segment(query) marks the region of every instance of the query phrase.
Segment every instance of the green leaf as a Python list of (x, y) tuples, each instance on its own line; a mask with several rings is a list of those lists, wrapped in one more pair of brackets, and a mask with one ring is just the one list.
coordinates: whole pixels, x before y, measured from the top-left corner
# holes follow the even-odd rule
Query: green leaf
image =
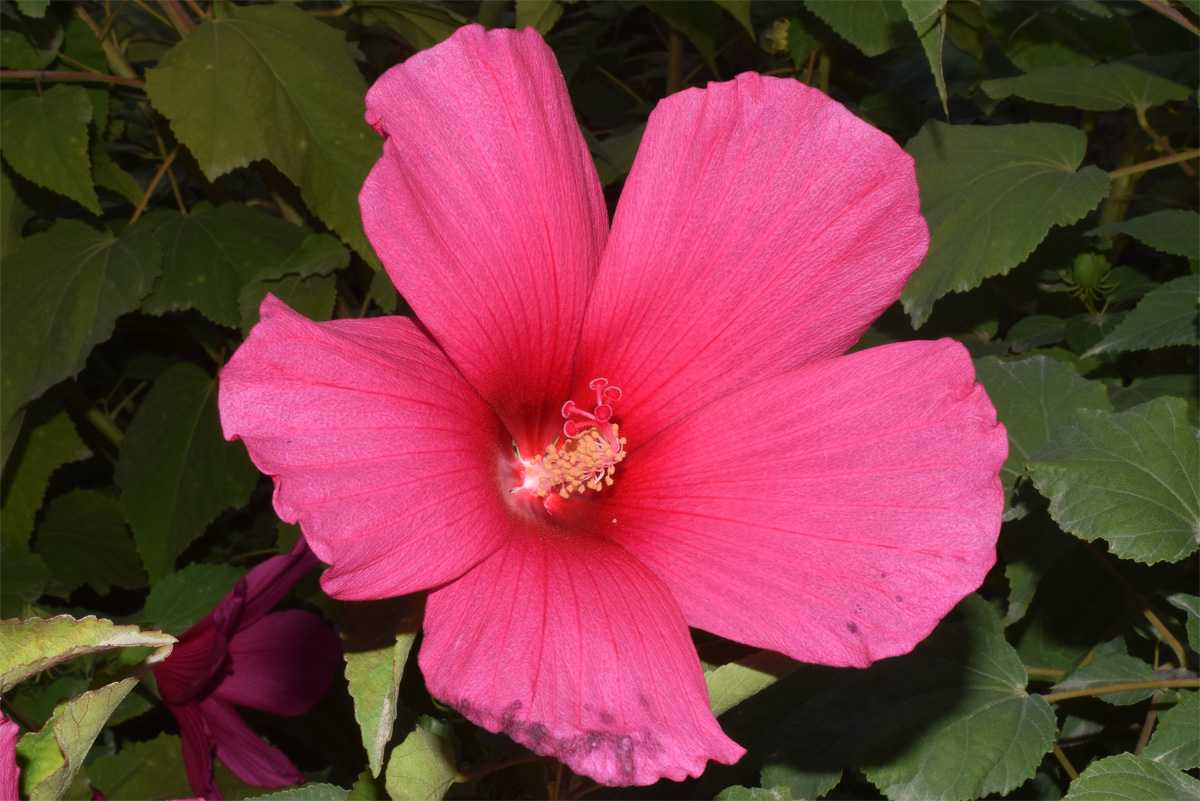
[(516, 0), (515, 4), (516, 22), (515, 28), (533, 27), (544, 36), (549, 32), (561, 17), (563, 12), (563, 4), (558, 0)]
[(949, 2), (946, 6), (945, 25), (946, 35), (959, 48), (979, 62), (984, 62), (989, 38), (986, 22), (979, 6), (972, 3)]
[(117, 165), (109, 154), (104, 141), (99, 138), (94, 138), (90, 150), (93, 177), (96, 186), (103, 187), (116, 193), (135, 207), (140, 201), (143, 193), (142, 188), (134, 177)]
[(645, 131), (645, 124), (640, 124), (622, 133), (610, 135), (603, 140), (598, 140), (585, 130), (585, 138), (597, 169), (602, 186), (607, 186), (628, 174)]
[(27, 545), (33, 530), (35, 516), (41, 505), (52, 474), (62, 465), (89, 457), (91, 453), (80, 438), (69, 416), (54, 397), (31, 405), (11, 455), (12, 461), (5, 470), (0, 507), (0, 538), (7, 543)]
[(1093, 165), (1076, 172), (1086, 150), (1086, 138), (1080, 130), (1068, 126), (1040, 123), (988, 127), (974, 126), (950, 126), (931, 119), (905, 148), (915, 158), (922, 210), (931, 228), (930, 250), (924, 262), (911, 277), (901, 298), (915, 328), (926, 322), (934, 301), (951, 291), (963, 292), (979, 285), (987, 277), (1006, 273), (1025, 259), (1044, 238), (1052, 226), (1074, 223), (1097, 205), (1109, 192), (1109, 176)]
[[(942, 654), (943, 659), (954, 660), (964, 667), (965, 686), (953, 688), (953, 682), (940, 682), (926, 695), (909, 697), (899, 706), (933, 704), (941, 694), (949, 711), (927, 727), (914, 728), (908, 741), (891, 740), (876, 747), (863, 769), (868, 778), (890, 798), (976, 798), (992, 793), (1005, 794), (1033, 776), (1043, 756), (1051, 750), (1057, 725), (1053, 710), (1041, 697), (1026, 694), (1027, 673), (1015, 651), (1005, 642), (1001, 625), (994, 611), (976, 596), (969, 596), (960, 607), (966, 618), (945, 638), (948, 646), (952, 638), (962, 638)], [(929, 673), (935, 675), (941, 667), (935, 662), (926, 666)], [(922, 676), (916, 684), (926, 684)]]
[(715, 796), (716, 801), (792, 801), (793, 797), (788, 787), (778, 786), (770, 789), (762, 788), (750, 788), (739, 786), (731, 786), (722, 791)]
[(218, 324), (236, 327), (241, 320), (237, 299), (244, 284), (260, 277), (277, 278), (285, 261), (302, 246), (309, 231), (241, 204), (227, 203), (215, 208), (206, 201), (197, 204), (187, 215), (168, 209), (146, 216), (140, 224), (150, 226), (163, 246), (163, 278), (143, 304), (143, 310), (152, 314), (161, 314), (171, 310), (194, 308)]
[(79, 620), (63, 615), (48, 619), (10, 620), (0, 621), (0, 631), (4, 644), (0, 657), (0, 692), (6, 692), (23, 680), (42, 671), (77, 657), (117, 648), (145, 646), (159, 648), (166, 647), (160, 654), (160, 658), (165, 658), (176, 638), (161, 632), (140, 630), (137, 626), (117, 626), (112, 621), (91, 616)]
[[(1088, 662), (1064, 676), (1053, 688), (1054, 693), (1085, 689), (1130, 682), (1150, 682), (1154, 680), (1154, 672), (1151, 666), (1142, 660), (1127, 655), (1124, 643), (1120, 638), (1097, 648)], [(1096, 696), (1099, 700), (1116, 705), (1129, 705), (1148, 699), (1155, 691), (1151, 689), (1100, 694)]]
[(362, 229), (357, 197), (367, 173), (381, 154), (382, 141), (362, 119), (366, 84), (346, 49), (343, 34), (287, 4), (245, 7), (217, 5), (218, 19), (204, 21), (146, 73), (146, 91), (154, 106), (167, 117), (176, 136), (186, 145), (210, 180), (258, 159), (267, 159), (296, 184), (309, 208), (363, 256), (377, 262)]
[(456, 774), (456, 761), (454, 751), (446, 740), (417, 726), (404, 741), (391, 750), (386, 772), (386, 787), (389, 795), (393, 801), (438, 801), (444, 797)]
[(865, 0), (847, 3), (842, 0), (805, 0), (805, 6), (838, 34), (868, 56), (876, 56), (900, 46), (913, 43), (916, 38), (904, 6), (891, 0)]
[(336, 297), (336, 276), (302, 278), (298, 276), (288, 276), (278, 280), (249, 283), (245, 288), (239, 300), (242, 310), (241, 329), (245, 335), (259, 319), (259, 306), (268, 293), (275, 295), (295, 311), (314, 321), (327, 321), (331, 318)]
[(1054, 344), (1060, 342), (1065, 336), (1065, 321), (1060, 317), (1049, 315), (1031, 315), (1020, 320), (1009, 329), (1006, 339), (1013, 353), (1021, 353), (1041, 346)]
[(100, 214), (101, 210), (91, 177), (88, 153), (88, 125), (92, 116), (92, 106), (83, 88), (58, 84), (48, 89), (40, 96), (23, 98), (12, 103), (5, 109), (0, 128), (3, 140), (3, 156), (16, 171), (29, 180), (80, 203), (93, 214)]
[(1110, 399), (1115, 411), (1124, 411), (1159, 397), (1168, 396), (1177, 396), (1182, 397), (1189, 402), (1189, 418), (1195, 424), (1198, 389), (1200, 391), (1200, 377), (1193, 373), (1176, 373), (1136, 379), (1126, 387), (1110, 387)]
[(414, 640), (421, 624), (423, 608), (406, 615), (408, 603), (395, 599), (388, 600), (346, 604), (342, 621), (344, 645), (345, 673), (372, 775), (378, 777), (383, 765), (385, 749), (391, 737), (398, 710), (398, 686)]
[(385, 271), (379, 270), (372, 277), (369, 290), (369, 296), (384, 312), (391, 314), (396, 312), (399, 301), (399, 295), (394, 285)]
[(1195, 345), (1200, 343), (1197, 333), (1197, 318), (1200, 314), (1200, 275), (1192, 274), (1171, 281), (1147, 293), (1135, 308), (1126, 315), (1119, 324), (1096, 345), (1084, 354), (1085, 357), (1107, 352), (1119, 352), (1150, 349), (1179, 345)]
[(323, 783), (309, 783), (304, 786), (252, 797), (246, 801), (347, 801), (349, 790), (334, 785)]
[(1123, 753), (1094, 762), (1072, 783), (1063, 801), (1133, 801), (1137, 799), (1173, 799), (1177, 801), (1193, 801), (1200, 798), (1200, 782), (1184, 773), (1154, 761), (1128, 753)]
[[(1007, 793), (1033, 775), (1054, 740), (1055, 716), (1048, 702), (1026, 693), (1027, 674), (1016, 652), (1007, 644), (998, 616), (981, 598), (969, 595), (910, 655), (882, 661), (865, 670), (831, 672), (831, 681), (808, 696), (779, 730), (780, 741), (772, 748), (772, 762), (789, 766), (794, 775), (813, 775), (816, 787), (790, 787), (796, 797), (810, 797), (828, 787), (830, 773), (842, 766), (859, 765), (872, 783), (891, 799), (965, 799)], [(807, 667), (798, 677), (812, 674)]]
[(1076, 353), (1083, 353), (1088, 351), (1102, 340), (1116, 328), (1125, 317), (1125, 312), (1109, 312), (1098, 315), (1085, 313), (1069, 318), (1065, 321), (1066, 341), (1068, 346)]
[(352, 13), (359, 13), (364, 25), (381, 24), (397, 34), (416, 50), (422, 50), (444, 41), (460, 27), (469, 23), (467, 19), (443, 4), (402, 0), (390, 0), (386, 2), (364, 3), (356, 5)]
[[(1086, 67), (1051, 67), (1032, 71), (1020, 76), (983, 81), (981, 87), (988, 96), (997, 99), (1015, 95), (1031, 101), (1090, 110), (1116, 110), (1126, 107), (1144, 110), (1174, 100), (1183, 100), (1192, 93), (1187, 86), (1163, 76), (1163, 60), (1138, 56), (1123, 61)], [(1178, 54), (1190, 59), (1192, 54)]]
[(12, 14), (6, 7), (3, 11), (3, 24), (0, 28), (0, 67), (19, 70), (41, 70), (53, 62), (62, 43), (62, 30), (57, 20), (52, 17), (37, 19)]
[(139, 681), (139, 677), (132, 677), (82, 694), (66, 702), (56, 709), (56, 713), (39, 732), (26, 734), (17, 746), (17, 753), (25, 763), (20, 775), (21, 789), (33, 801), (40, 799), (60, 799), (65, 794), (96, 738), (111, 714)]
[(122, 445), (115, 478), (122, 491), (121, 502), (152, 584), (173, 570), (176, 559), (222, 510), (246, 504), (259, 476), (241, 444), (226, 442), (222, 434), (217, 405), (217, 381), (191, 362), (172, 366), (156, 381), (133, 417)]
[(1200, 259), (1200, 237), (1196, 236), (1200, 228), (1200, 213), (1188, 210), (1168, 209), (1126, 220), (1099, 226), (1088, 233), (1093, 236), (1126, 234), (1158, 250), (1192, 259)]
[(1050, 3), (1030, 3), (1019, 0), (990, 0), (981, 5), (989, 30), (1008, 58), (1022, 70), (1028, 72), (1045, 67), (1088, 66), (1101, 61), (1124, 57), (1138, 52), (1129, 25), (1099, 2)]
[(943, 49), (946, 32), (945, 25), (945, 7), (947, 0), (902, 0), (902, 4), (924, 51), (931, 68), (944, 114), (949, 117), (948, 98), (943, 71)]
[(719, 716), (739, 703), (769, 686), (796, 669), (798, 663), (793, 660), (774, 651), (760, 651), (749, 656), (705, 672), (705, 678), (713, 714)]
[[(1060, 529), (1060, 538), (1069, 538), (1073, 545), (1064, 557), (1055, 561), (1043, 574), (1027, 614), (1007, 632), (1008, 639), (1014, 643), (1024, 664), (1035, 668), (1068, 671), (1079, 665), (1096, 644), (1111, 638), (1113, 631), (1121, 630), (1127, 622), (1124, 595), (1116, 579), (1097, 560), (1086, 554), (1078, 540)], [(1036, 516), (1049, 515), (1044, 509)]]
[(726, 11), (753, 37), (755, 33), (750, 11), (750, 4), (751, 0), (714, 0), (715, 4), (719, 6)]
[(154, 627), (170, 634), (182, 634), (214, 608), (219, 601), (226, 596), (246, 573), (244, 569), (222, 564), (190, 564), (165, 576), (153, 586), (146, 601), (144, 617)]
[(1186, 627), (1189, 644), (1193, 651), (1200, 652), (1200, 597), (1179, 593), (1166, 596), (1166, 600), (1174, 606), (1186, 612), (1187, 616)]
[(99, 758), (87, 765), (89, 783), (109, 799), (180, 799), (193, 797), (193, 792), (188, 782), (182, 758), (182, 744), (179, 735), (161, 734), (154, 739), (142, 742), (127, 742), (113, 755)]
[(125, 522), (119, 502), (114, 498), (89, 490), (77, 489), (55, 499), (49, 504), (43, 521), (39, 527), (35, 551), (40, 554), (57, 579), (69, 591), (87, 583), (103, 596), (113, 586), (129, 589), (146, 586), (147, 580)]
[(1044, 510), (1040, 511), (1006, 523), (1001, 531), (999, 546), (1003, 559), (1005, 576), (1009, 583), (1010, 591), (1003, 622), (1006, 627), (1020, 621), (1025, 615), (1044, 574), (1060, 558), (1077, 542), (1071, 536), (1061, 531)]
[(93, 347), (109, 338), (119, 315), (135, 310), (158, 276), (161, 254), (157, 242), (148, 230), (131, 228), (118, 238), (99, 232), (76, 220), (60, 220), (46, 232), (30, 237), (0, 268), (0, 339), (4, 369), (0, 401), (6, 417), (60, 381), (79, 373)]
[(646, 6), (680, 32), (693, 44), (706, 61), (711, 69), (716, 73), (716, 31), (720, 23), (721, 14), (718, 6), (714, 3), (695, 0), (686, 0), (682, 3), (675, 0), (645, 0)]
[(1080, 409), (1031, 460), (1031, 475), (1037, 489), (1050, 500), (1050, 513), (1062, 528), (1088, 541), (1103, 537), (1116, 555), (1141, 562), (1178, 561), (1196, 550), (1200, 529), (1200, 445), (1195, 428), (1186, 420), (1187, 404), (1182, 399), (1166, 397), (1120, 413)]
[(985, 387), (997, 410), (998, 419), (1007, 429), (1010, 447), (1008, 456), (1001, 470), (1001, 476), (1007, 490), (1006, 505), (1011, 505), (1011, 494), (1031, 455), (1045, 445), (1059, 426), (1067, 422), (1074, 410), (1081, 408), (1111, 410), (1104, 384), (1084, 379), (1069, 365), (1043, 356), (1032, 357), (1015, 361), (1001, 361), (995, 357), (986, 357), (975, 361), (977, 380)]
[(1170, 709), (1160, 713), (1154, 734), (1141, 754), (1143, 758), (1180, 770), (1188, 770), (1200, 767), (1200, 726), (1196, 726), (1200, 718), (1200, 691), (1180, 691), (1180, 701)]
[(359, 775), (348, 795), (347, 801), (389, 801), (383, 782), (376, 777), (368, 770), (364, 770)]
[(43, 18), (51, 0), (17, 0), (17, 5), (21, 13), (28, 16), (36, 18)]
[(25, 608), (36, 602), (43, 593), (51, 578), (50, 571), (40, 557), (33, 553), (24, 545), (7, 544), (0, 540), (0, 618), (20, 617), (26, 615)]
[(275, 271), (284, 275), (249, 282), (242, 287), (238, 297), (241, 319), (240, 325), (245, 335), (259, 319), (259, 307), (269, 292), (289, 305), (292, 309), (313, 320), (322, 321), (330, 319), (336, 298), (336, 278), (330, 274), (335, 270), (343, 268), (349, 263), (349, 254), (338, 241), (326, 235), (315, 235), (307, 238), (300, 249)]
[(22, 232), (25, 224), (35, 213), (23, 200), (17, 190), (9, 168), (0, 164), (0, 222), (0, 260), (6, 259), (12, 253), (16, 252), (23, 240)]

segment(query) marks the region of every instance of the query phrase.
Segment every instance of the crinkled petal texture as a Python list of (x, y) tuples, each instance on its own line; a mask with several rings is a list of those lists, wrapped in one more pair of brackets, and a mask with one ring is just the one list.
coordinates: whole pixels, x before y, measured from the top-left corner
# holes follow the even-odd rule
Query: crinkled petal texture
[(893, 303), (927, 251), (928, 229), (920, 213), (913, 161), (891, 139), (821, 93), (794, 81), (745, 73), (733, 81), (683, 91), (660, 102), (651, 117), (621, 197), (600, 272), (587, 311), (579, 355), (576, 395), (591, 377), (603, 376), (626, 392), (618, 413), (632, 445), (645, 441), (684, 414), (747, 384), (845, 351), (883, 310)]
[(588, 289), (599, 263), (607, 231), (607, 215), (595, 168), (580, 132), (554, 53), (533, 29), (488, 31), (475, 24), (460, 29), (441, 45), (418, 53), (375, 82), (366, 97), (368, 122), (387, 137), (382, 155), (359, 195), (365, 230), (397, 287), (468, 381), (497, 411), (525, 448), (549, 431), (525, 432), (533, 423), (553, 420), (569, 389), (570, 370)]
[(432, 341), (408, 318), (395, 317), (316, 324), (297, 314), (271, 295), (262, 304), (261, 320), (221, 373), (219, 404), (226, 438), (242, 438), (255, 465), (276, 480), (275, 506), (282, 519), (303, 523), (303, 532), (315, 555), (332, 566), (321, 579), (330, 596), (351, 600), (391, 597), (449, 582), (494, 551), (507, 536), (507, 513), (497, 491), (497, 476), (502, 441), (497, 418)]
[(1007, 454), (1007, 437), (963, 347), (951, 340), (894, 344), (811, 364), (723, 397), (636, 450), (621, 464), (621, 476), (592, 523), (637, 557), (667, 584), (689, 624), (741, 642), (776, 650), (803, 661), (840, 666), (860, 666), (911, 650), (962, 597), (977, 588), (993, 563), (1004, 495), (997, 473)]
[(666, 587), (630, 554), (605, 539), (531, 523), (519, 525), (511, 543), (455, 582), (429, 593), (420, 663), (429, 690), (490, 731), (502, 731), (541, 754), (552, 755), (576, 771), (609, 785), (651, 784), (663, 776), (677, 780), (701, 774), (708, 759), (731, 764), (745, 752), (725, 736), (710, 711), (705, 683), (684, 619)]

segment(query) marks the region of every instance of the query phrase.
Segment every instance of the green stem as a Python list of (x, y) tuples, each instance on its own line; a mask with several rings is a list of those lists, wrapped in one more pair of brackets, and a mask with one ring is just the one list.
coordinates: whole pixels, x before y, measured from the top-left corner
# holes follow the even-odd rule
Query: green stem
[(130, 220), (130, 224), (136, 222), (146, 207), (151, 196), (178, 153), (178, 144), (163, 160), (163, 161), (147, 188), (142, 197)]
[(1194, 159), (1200, 158), (1200, 149), (1192, 149), (1174, 154), (1162, 157), (1141, 163), (1119, 168), (1108, 173), (1110, 179), (1121, 178), (1146, 172), (1150, 170)]
[[(76, 4), (74, 9), (77, 15), (93, 31), (104, 53), (108, 64), (113, 73), (124, 78), (134, 80), (138, 79), (137, 73), (128, 62), (109, 34), (107, 29), (102, 30), (84, 9), (81, 4)], [(139, 82), (138, 86), (145, 85)]]
[(1057, 669), (1042, 668), (1026, 666), (1026, 671), (1029, 677), (1034, 678), (1056, 679), (1065, 676), (1068, 671)]
[(635, 91), (613, 74), (597, 64), (592, 64), (593, 68), (612, 81), (621, 89), (628, 94), (640, 105), (645, 102)]
[(1096, 696), (1111, 693), (1151, 689), (1186, 688), (1200, 688), (1200, 679), (1173, 679), (1138, 682), (1128, 682), (1054, 693), (1042, 694), (1043, 699), (1051, 703), (1075, 698)]
[[(1157, 147), (1169, 155), (1173, 156), (1178, 154), (1166, 139), (1159, 134), (1151, 125), (1145, 113), (1145, 108), (1139, 105), (1135, 110), (1139, 125), (1142, 129), (1154, 142)], [(1181, 162), (1179, 165), (1183, 172), (1190, 177), (1195, 177), (1195, 171), (1185, 162)]]
[(143, 80), (100, 73), (50, 70), (0, 70), (0, 79), (9, 78), (21, 78), (54, 81), (87, 81), (104, 82), (143, 88), (145, 83)]
[(684, 40), (683, 36), (673, 25), (670, 29), (668, 51), (668, 63), (666, 95), (669, 96), (679, 91), (682, 87), (683, 50)]
[(1072, 781), (1078, 778), (1078, 773), (1073, 766), (1057, 742), (1053, 746), (1053, 752), (1056, 758), (1059, 762)]
[(91, 426), (114, 446), (119, 448), (123, 440), (124, 435), (114, 422), (91, 402), (70, 378), (59, 385), (60, 389), (69, 405), (73, 407), (79, 415), (86, 419)]

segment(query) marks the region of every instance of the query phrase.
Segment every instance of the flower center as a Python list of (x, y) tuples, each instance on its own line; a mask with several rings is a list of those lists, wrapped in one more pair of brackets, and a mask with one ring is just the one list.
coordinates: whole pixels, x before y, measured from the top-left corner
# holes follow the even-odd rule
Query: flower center
[(562, 430), (563, 437), (558, 437), (539, 455), (526, 459), (516, 454), (524, 470), (523, 483), (511, 491), (528, 490), (543, 498), (555, 490), (564, 499), (575, 493), (582, 493), (589, 489), (598, 491), (613, 484), (614, 467), (625, 457), (625, 438), (620, 437), (617, 424), (611, 422), (612, 403), (620, 399), (623, 392), (603, 378), (596, 378), (588, 385), (596, 394), (596, 404), (590, 413), (567, 401), (561, 410), (565, 421)]

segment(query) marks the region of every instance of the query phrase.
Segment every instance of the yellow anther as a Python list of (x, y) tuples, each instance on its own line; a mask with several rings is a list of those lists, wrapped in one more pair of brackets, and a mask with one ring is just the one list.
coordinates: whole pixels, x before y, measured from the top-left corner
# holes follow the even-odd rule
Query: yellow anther
[(523, 488), (533, 489), (538, 497), (545, 497), (557, 486), (559, 496), (569, 498), (572, 493), (582, 493), (589, 489), (600, 491), (605, 485), (612, 486), (615, 467), (625, 456), (625, 438), (619, 437), (618, 426), (611, 423), (611, 434), (599, 427), (588, 428), (574, 438), (547, 447), (544, 453), (523, 464), (526, 476)]

